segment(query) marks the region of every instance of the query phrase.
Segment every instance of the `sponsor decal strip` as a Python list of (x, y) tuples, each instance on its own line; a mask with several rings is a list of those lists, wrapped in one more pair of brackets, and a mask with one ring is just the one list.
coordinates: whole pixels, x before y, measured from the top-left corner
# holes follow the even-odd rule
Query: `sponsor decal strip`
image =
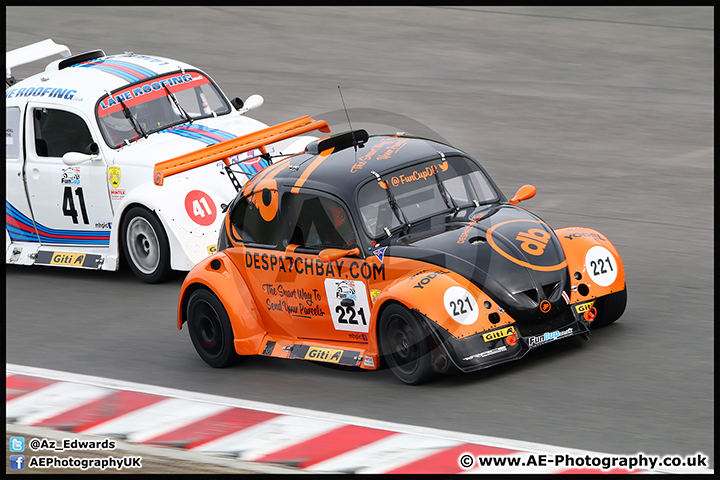
[[(140, 445), (174, 447), (174, 451), (208, 454), (208, 463), (213, 463), (214, 454), (252, 462), (252, 468), (262, 469), (274, 464), (282, 464), (307, 472), (438, 474), (473, 473), (621, 473), (597, 467), (580, 471), (567, 461), (581, 462), (589, 456), (597, 461), (610, 458), (623, 459), (605, 454), (574, 449), (394, 423), (179, 390), (9, 364), (6, 368), (6, 420), (9, 431), (26, 431), (28, 437), (68, 438), (76, 434), (96, 435), (99, 440), (117, 438)], [(669, 468), (652, 470), (643, 466), (636, 466), (622, 473), (674, 472)], [(515, 465), (497, 461), (488, 464), (488, 459), (522, 458), (524, 463)], [(319, 349), (311, 353), (311, 346), (304, 355), (335, 355), (334, 349)], [(713, 473), (713, 469), (696, 467), (683, 472)]]

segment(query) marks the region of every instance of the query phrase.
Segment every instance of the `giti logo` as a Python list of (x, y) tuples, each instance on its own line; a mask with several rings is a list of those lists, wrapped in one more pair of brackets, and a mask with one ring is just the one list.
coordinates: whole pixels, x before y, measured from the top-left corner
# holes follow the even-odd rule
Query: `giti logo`
[(487, 342), (510, 336), (515, 334), (515, 330), (513, 326), (510, 326), (505, 328), (484, 334), (483, 333), (483, 338), (485, 342)]
[(577, 313), (581, 314), (585, 312), (590, 310), (594, 304), (595, 300), (581, 304), (575, 306)]
[(551, 237), (550, 233), (541, 229), (532, 228), (525, 232), (519, 232), (515, 240), (521, 241), (521, 248), (530, 255), (539, 256), (543, 254), (546, 246)]
[(339, 363), (342, 356), (343, 351), (339, 350), (324, 348), (314, 347), (310, 347), (304, 358), (306, 359), (326, 362), (335, 363)]
[(54, 265), (63, 265), (78, 266), (82, 266), (85, 259), (85, 254), (66, 253), (60, 252), (54, 252), (50, 263)]

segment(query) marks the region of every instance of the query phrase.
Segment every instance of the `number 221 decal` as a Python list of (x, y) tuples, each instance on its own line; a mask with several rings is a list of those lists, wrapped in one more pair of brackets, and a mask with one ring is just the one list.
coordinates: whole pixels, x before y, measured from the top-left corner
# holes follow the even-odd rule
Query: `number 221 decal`
[(618, 266), (614, 257), (610, 251), (604, 247), (600, 246), (594, 246), (586, 252), (585, 263), (585, 268), (592, 281), (598, 285), (604, 287), (611, 285), (617, 277)]
[(364, 333), (369, 333), (370, 308), (366, 288), (364, 283), (358, 281), (334, 279), (328, 278), (325, 282), (326, 297), (328, 302), (331, 316), (336, 330)]

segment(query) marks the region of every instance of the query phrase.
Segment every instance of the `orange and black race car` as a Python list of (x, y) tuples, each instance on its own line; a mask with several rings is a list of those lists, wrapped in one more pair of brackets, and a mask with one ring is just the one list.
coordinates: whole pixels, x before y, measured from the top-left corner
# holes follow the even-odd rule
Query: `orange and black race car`
[(552, 229), (538, 217), (515, 204), (535, 196), (535, 188), (526, 184), (508, 201), (478, 162), (458, 149), (432, 140), (402, 135), (372, 136), (360, 129), (310, 142), (304, 152), (272, 162), (264, 147), (270, 143), (315, 129), (329, 133), (327, 123), (305, 117), (226, 142), (208, 154), (200, 152), (157, 164), (155, 183), (162, 184), (162, 177), (222, 159), (229, 173), (233, 168), (233, 155), (254, 149), (270, 164), (246, 182), (228, 207), (217, 251), (194, 267), (183, 283), (178, 306), (178, 328), (187, 323), (192, 343), (203, 361), (214, 367), (225, 367), (246, 354), (310, 360), (373, 369), (386, 365), (405, 383), (418, 384), (453, 367), (468, 372), (523, 357), (530, 350), (559, 339), (576, 336), (587, 339), (591, 329), (612, 323), (623, 314), (627, 298), (623, 264), (617, 250), (605, 235), (586, 227)]

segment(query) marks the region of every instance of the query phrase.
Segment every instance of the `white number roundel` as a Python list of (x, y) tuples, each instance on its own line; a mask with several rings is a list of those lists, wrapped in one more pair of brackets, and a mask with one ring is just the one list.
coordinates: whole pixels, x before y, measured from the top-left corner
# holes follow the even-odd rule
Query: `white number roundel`
[(598, 285), (604, 287), (611, 285), (617, 279), (617, 263), (612, 253), (604, 247), (597, 245), (589, 249), (585, 257), (585, 268), (592, 281)]
[(452, 286), (445, 291), (443, 299), (446, 310), (452, 319), (460, 324), (467, 325), (473, 324), (478, 319), (479, 309), (476, 300), (468, 290), (459, 286)]

